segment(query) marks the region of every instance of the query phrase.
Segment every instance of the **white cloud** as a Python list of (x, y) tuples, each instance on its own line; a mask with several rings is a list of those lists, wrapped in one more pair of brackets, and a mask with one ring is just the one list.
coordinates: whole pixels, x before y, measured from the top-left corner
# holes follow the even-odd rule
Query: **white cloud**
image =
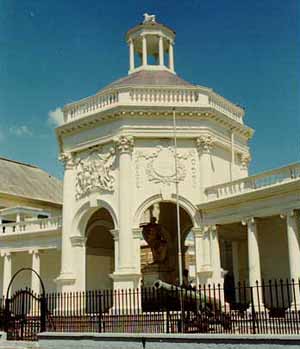
[(17, 136), (25, 136), (23, 135), (31, 136), (33, 134), (31, 130), (25, 125), (20, 125), (22, 126), (14, 126), (9, 128), (9, 132)]
[(49, 111), (48, 116), (48, 123), (52, 126), (59, 126), (63, 124), (63, 114), (62, 109), (59, 107), (52, 111)]

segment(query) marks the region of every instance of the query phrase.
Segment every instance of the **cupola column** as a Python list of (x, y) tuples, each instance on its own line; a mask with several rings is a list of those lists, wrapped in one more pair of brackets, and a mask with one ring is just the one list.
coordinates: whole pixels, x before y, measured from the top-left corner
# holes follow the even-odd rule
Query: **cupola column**
[(130, 40), (129, 43), (129, 48), (130, 64), (130, 71), (134, 70), (135, 66), (134, 57), (134, 44), (133, 40)]
[(161, 36), (159, 36), (159, 65), (162, 66), (164, 65), (164, 52), (163, 41), (163, 37)]
[(173, 73), (174, 71), (174, 55), (173, 42), (169, 41), (169, 68)]
[(142, 38), (142, 64), (143, 66), (147, 66), (148, 62), (147, 64), (147, 40), (145, 35), (143, 35)]

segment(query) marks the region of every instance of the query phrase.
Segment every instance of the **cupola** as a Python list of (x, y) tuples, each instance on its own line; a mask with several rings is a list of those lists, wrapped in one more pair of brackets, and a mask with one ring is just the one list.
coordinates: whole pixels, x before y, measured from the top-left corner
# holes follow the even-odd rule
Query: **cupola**
[(164, 70), (175, 74), (174, 65), (174, 46), (175, 32), (166, 26), (156, 22), (155, 15), (150, 15), (146, 13), (144, 15), (144, 21), (140, 24), (129, 30), (126, 35), (126, 40), (129, 46), (129, 74), (143, 70)]

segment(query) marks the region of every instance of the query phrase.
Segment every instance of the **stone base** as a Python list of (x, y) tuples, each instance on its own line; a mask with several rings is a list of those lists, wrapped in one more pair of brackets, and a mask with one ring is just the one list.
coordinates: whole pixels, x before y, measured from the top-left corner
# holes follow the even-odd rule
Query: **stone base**
[(141, 281), (141, 274), (136, 272), (129, 271), (127, 272), (124, 271), (120, 272), (115, 272), (112, 274), (110, 274), (110, 276), (113, 280), (113, 286), (114, 290), (123, 289), (135, 289), (140, 287)]
[(152, 287), (155, 281), (160, 280), (171, 284), (175, 284), (177, 282), (174, 279), (173, 271), (167, 268), (165, 268), (156, 264), (151, 264), (153, 265), (148, 265), (142, 270), (143, 280), (143, 286), (146, 287)]
[(55, 283), (57, 284), (57, 291), (60, 292), (65, 292), (74, 291), (74, 288), (76, 280), (76, 276), (72, 273), (62, 273), (55, 279)]

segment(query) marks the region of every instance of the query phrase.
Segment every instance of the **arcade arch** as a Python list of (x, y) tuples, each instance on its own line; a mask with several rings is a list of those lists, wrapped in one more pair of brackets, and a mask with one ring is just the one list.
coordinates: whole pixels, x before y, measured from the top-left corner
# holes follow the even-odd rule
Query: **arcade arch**
[[(150, 286), (154, 278), (158, 278), (166, 282), (173, 284), (178, 283), (179, 278), (177, 224), (177, 211), (175, 202), (156, 202), (145, 209), (140, 219), (140, 226), (142, 230), (145, 243), (142, 247), (142, 275), (145, 286)], [(180, 224), (182, 255), (182, 263), (183, 271), (185, 268), (185, 257), (187, 250), (187, 246), (185, 246), (185, 241), (187, 237), (194, 225), (193, 220), (188, 212), (184, 208), (180, 206)]]
[(102, 207), (93, 213), (88, 220), (85, 231), (86, 243), (86, 290), (99, 289), (111, 289), (114, 285), (110, 276), (114, 271), (115, 267), (114, 250), (114, 241), (110, 230), (114, 229), (114, 223), (113, 218), (107, 209)]

